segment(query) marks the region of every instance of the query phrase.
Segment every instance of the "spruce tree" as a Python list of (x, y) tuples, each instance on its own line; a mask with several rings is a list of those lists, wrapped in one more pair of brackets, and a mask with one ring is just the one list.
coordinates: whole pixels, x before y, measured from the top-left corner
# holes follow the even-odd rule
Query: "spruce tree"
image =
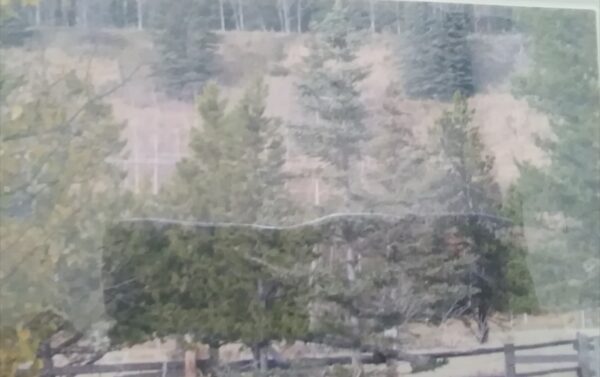
[(551, 133), (540, 138), (537, 144), (544, 152), (548, 161), (546, 167), (523, 163), (517, 189), (523, 198), (525, 225), (532, 231), (543, 234), (543, 241), (530, 244), (536, 250), (530, 256), (536, 288), (541, 306), (550, 310), (595, 307), (600, 305), (596, 287), (600, 281), (600, 256), (597, 249), (600, 239), (600, 158), (600, 121), (598, 80), (594, 17), (591, 12), (541, 10), (537, 12), (521, 12), (521, 28), (531, 35), (530, 55), (532, 60), (531, 68), (527, 74), (515, 79), (514, 92), (548, 117)]
[(107, 225), (126, 209), (123, 195), (124, 173), (109, 160), (120, 157), (125, 144), (120, 137), (124, 126), (112, 117), (111, 109), (94, 91), (93, 87), (72, 72), (58, 79), (38, 74), (33, 70), (16, 81), (11, 79), (15, 75), (2, 70), (1, 145), (2, 163), (0, 173), (3, 188), (0, 198), (0, 237), (2, 241), (0, 274), (1, 324), (13, 325), (41, 311), (54, 310), (81, 330), (100, 318), (102, 313), (100, 283), (100, 258), (103, 233)]
[(216, 55), (218, 38), (210, 29), (210, 3), (204, 0), (183, 0), (178, 2), (162, 1), (158, 15), (157, 30), (154, 35), (154, 42), (157, 49), (155, 68), (156, 74), (162, 82), (164, 90), (169, 94), (178, 98), (188, 98), (200, 92), (204, 84), (210, 80), (217, 70)]
[(478, 126), (473, 123), (473, 111), (469, 106), (465, 97), (458, 93), (454, 97), (453, 107), (444, 113), (437, 122), (441, 162), (446, 171), (438, 185), (437, 200), (442, 204), (445, 211), (457, 213), (455, 224), (459, 235), (470, 247), (471, 251), (477, 258), (466, 278), (467, 283), (475, 289), (467, 299), (467, 307), (472, 310), (479, 327), (477, 335), (482, 342), (486, 342), (489, 330), (487, 322), (488, 315), (504, 292), (504, 268), (506, 261), (504, 253), (505, 249), (498, 237), (499, 233), (507, 224), (499, 220), (502, 202), (500, 190), (493, 175), (494, 159), (482, 142)]
[[(452, 226), (451, 218), (409, 215), (403, 218), (341, 218), (332, 220), (320, 226), (320, 246), (327, 251), (320, 254), (319, 260), (312, 272), (311, 287), (314, 293), (311, 334), (312, 340), (338, 347), (365, 352), (372, 352), (383, 360), (397, 358), (410, 362), (415, 372), (441, 365), (436, 360), (411, 356), (405, 353), (405, 347), (412, 340), (408, 328), (410, 324), (417, 322), (438, 323), (455, 316), (459, 308), (457, 304), (467, 296), (468, 287), (463, 278), (474, 258), (459, 247), (448, 251), (448, 241), (445, 236)], [(361, 370), (361, 364), (355, 359), (357, 369)]]
[(373, 139), (369, 147), (369, 154), (375, 161), (375, 166), (369, 174), (369, 181), (374, 188), (364, 194), (368, 197), (369, 207), (379, 212), (385, 212), (397, 215), (407, 212), (424, 213), (430, 210), (432, 193), (429, 186), (439, 173), (431, 163), (433, 157), (426, 144), (418, 139), (414, 129), (414, 120), (402, 103), (402, 96), (396, 83), (391, 83), (386, 90), (386, 96), (383, 100), (382, 108), (376, 112), (379, 131)]
[(346, 211), (351, 208), (354, 175), (352, 169), (361, 158), (361, 148), (368, 139), (368, 131), (364, 122), (365, 110), (360, 93), (360, 85), (369, 72), (356, 63), (356, 50), (359, 44), (359, 33), (351, 21), (348, 8), (343, 1), (336, 1), (333, 8), (315, 28), (315, 37), (309, 45), (309, 54), (304, 61), (304, 68), (298, 89), (309, 119), (297, 129), (298, 140), (309, 155), (319, 158), (327, 166), (328, 178), (339, 194), (337, 199)]
[(177, 174), (172, 185), (166, 188), (166, 211), (184, 218), (203, 221), (206, 226), (192, 227), (162, 227), (151, 222), (118, 227), (109, 242), (105, 275), (110, 287), (134, 276), (139, 285), (124, 288), (129, 300), (110, 304), (111, 313), (119, 324), (113, 335), (116, 342), (147, 339), (157, 330), (159, 334), (194, 335), (196, 340), (210, 344), (216, 357), (219, 345), (239, 339), (251, 347), (261, 368), (266, 367), (266, 350), (272, 340), (299, 337), (307, 332), (306, 310), (304, 277), (282, 276), (281, 271), (296, 265), (307, 258), (309, 247), (304, 234), (262, 231), (246, 226), (219, 226), (219, 222), (249, 224), (281, 220), (290, 215), (291, 208), (285, 194), (283, 167), (285, 152), (281, 137), (280, 122), (265, 115), (266, 86), (260, 79), (251, 84), (237, 105), (228, 111), (215, 84), (209, 84), (198, 99), (198, 108), (202, 121), (201, 127), (192, 130), (189, 155), (177, 166)]
[(471, 62), (472, 55), (467, 37), (470, 30), (471, 18), (466, 6), (431, 4), (407, 4), (405, 8), (406, 31), (403, 39), (402, 62), (402, 75), (404, 82), (404, 90), (409, 97), (418, 98), (431, 98), (447, 101), (452, 99), (455, 92), (460, 91), (463, 95), (470, 96), (474, 91), (474, 86)]

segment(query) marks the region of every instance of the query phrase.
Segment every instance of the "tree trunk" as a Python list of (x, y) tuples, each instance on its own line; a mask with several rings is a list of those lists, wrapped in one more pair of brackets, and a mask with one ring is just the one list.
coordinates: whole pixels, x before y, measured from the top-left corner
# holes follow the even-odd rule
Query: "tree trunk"
[(257, 344), (252, 347), (252, 350), (255, 370), (259, 371), (262, 373), (268, 372), (268, 352), (267, 354), (268, 347), (261, 345)]
[(220, 348), (218, 345), (210, 344), (209, 345), (209, 350), (208, 366), (207, 370), (209, 375), (214, 376), (215, 372), (218, 367), (220, 363), (220, 356), (219, 352)]
[(397, 2), (395, 8), (396, 12), (396, 30), (398, 35), (401, 34), (401, 23), (400, 18), (401, 20), (400, 13), (400, 6), (401, 6), (400, 2)]
[(244, 11), (243, 0), (238, 0), (239, 16), (240, 21), (239, 22), (240, 26), (240, 30), (245, 30), (244, 19)]
[(488, 318), (489, 310), (487, 304), (483, 303), (479, 303), (477, 310), (477, 315), (476, 319), (478, 328), (478, 339), (481, 344), (487, 343), (489, 336), (489, 327)]
[(137, 26), (138, 30), (143, 30), (144, 28), (144, 13), (143, 0), (136, 0), (137, 18)]
[(283, 32), (285, 31), (285, 18), (283, 12), (283, 0), (278, 0), (277, 3), (277, 12), (280, 25), (280, 31)]
[(356, 350), (358, 351), (353, 352), (352, 357), (352, 363), (353, 377), (362, 377), (364, 373), (363, 365), (361, 359), (361, 355), (360, 351)]
[(41, 24), (41, 7), (42, 5), (40, 0), (35, 6), (35, 24), (36, 26), (40, 26)]
[(261, 373), (266, 373), (268, 370), (268, 360), (267, 347), (261, 346), (258, 351), (259, 353), (259, 364), (260, 368), (259, 369)]
[(369, 0), (369, 6), (370, 22), (370, 26), (371, 32), (373, 35), (376, 31), (376, 25), (375, 6), (374, 1), (376, 0)]
[(283, 16), (284, 19), (285, 33), (290, 33), (290, 24), (289, 7), (288, 0), (282, 0)]
[(352, 248), (348, 247), (346, 251), (346, 261), (347, 277), (348, 281), (353, 282), (356, 280), (356, 273), (354, 265), (354, 253)]
[(223, 0), (219, 0), (219, 11), (220, 19), (221, 31), (225, 31), (225, 22), (224, 7)]
[(302, 33), (302, 0), (297, 0), (297, 9), (296, 7), (297, 13), (297, 31), (298, 33)]

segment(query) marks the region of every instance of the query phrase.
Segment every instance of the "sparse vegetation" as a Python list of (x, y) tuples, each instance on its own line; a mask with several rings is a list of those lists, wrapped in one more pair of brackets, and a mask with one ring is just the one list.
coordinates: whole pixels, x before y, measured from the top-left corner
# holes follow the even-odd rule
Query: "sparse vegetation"
[[(440, 335), (453, 319), (464, 321), (482, 343), (496, 328), (489, 318), (549, 310), (600, 306), (595, 288), (600, 277), (597, 164), (598, 146), (597, 76), (590, 20), (575, 13), (523, 13), (517, 31), (531, 37), (529, 56), (532, 69), (513, 80), (514, 98), (497, 84), (508, 84), (508, 76), (489, 83), (488, 94), (475, 93), (472, 39), (478, 15), (469, 7), (318, 0), (259, 0), (252, 8), (249, 1), (98, 1), (1, 0), (0, 39), (4, 66), (0, 74), (1, 123), (0, 268), (0, 374), (14, 376), (17, 364), (37, 361), (42, 344), (58, 344), (69, 364), (94, 362), (110, 348), (170, 337), (183, 349), (206, 343), (212, 368), (218, 370), (221, 348), (232, 343), (244, 344), (256, 368), (267, 374), (269, 359), (279, 357), (271, 346), (285, 342), (308, 342), (351, 352), (352, 365), (322, 368), (323, 376), (378, 375), (393, 373), (398, 358), (418, 372), (445, 367), (445, 359), (407, 353), (417, 340), (419, 326)], [(536, 148), (524, 128), (548, 120), (551, 133), (539, 134), (538, 159), (516, 161), (496, 145), (517, 141), (524, 152)], [(363, 351), (377, 359), (377, 368), (362, 367)], [(29, 319), (46, 315), (43, 326), (31, 326)], [(303, 375), (292, 367), (280, 375)], [(490, 102), (498, 110), (490, 117)]]

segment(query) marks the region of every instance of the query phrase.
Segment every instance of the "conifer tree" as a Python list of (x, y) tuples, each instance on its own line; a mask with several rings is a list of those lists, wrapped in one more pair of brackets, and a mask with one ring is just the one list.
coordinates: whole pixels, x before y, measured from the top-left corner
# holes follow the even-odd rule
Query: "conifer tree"
[(600, 121), (598, 79), (594, 16), (589, 12), (540, 10), (539, 12), (521, 12), (521, 27), (533, 37), (530, 49), (532, 64), (530, 72), (514, 81), (514, 91), (537, 109), (548, 116), (551, 133), (538, 139), (538, 145), (544, 152), (548, 160), (548, 166), (522, 165), (517, 190), (522, 196), (526, 226), (536, 230), (545, 229), (543, 243), (532, 244), (536, 251), (530, 255), (535, 285), (541, 306), (550, 310), (595, 307), (600, 304), (596, 288), (600, 281), (600, 255), (597, 250), (600, 239), (600, 156)]
[(318, 158), (327, 165), (330, 173), (328, 178), (339, 193), (337, 199), (345, 210), (350, 209), (353, 186), (353, 173), (352, 169), (361, 158), (361, 146), (369, 139), (365, 123), (365, 109), (362, 103), (359, 86), (368, 74), (367, 70), (356, 63), (356, 50), (360, 41), (356, 27), (352, 24), (347, 5), (342, 1), (336, 1), (333, 8), (315, 28), (315, 38), (309, 46), (310, 54), (304, 59), (304, 68), (299, 89), (301, 100), (308, 114), (309, 119), (297, 129), (298, 140), (309, 154)]
[(472, 56), (467, 38), (471, 24), (470, 14), (465, 6), (430, 4), (407, 4), (405, 8), (405, 19), (407, 23), (403, 46), (407, 47), (403, 54), (403, 68), (404, 88), (407, 95), (416, 98), (430, 98), (444, 100), (451, 100), (456, 91), (460, 91), (463, 95), (470, 96), (474, 91), (474, 86), (471, 62)]
[(504, 268), (506, 261), (505, 249), (498, 237), (499, 232), (506, 224), (496, 219), (500, 216), (502, 201), (500, 190), (493, 175), (494, 157), (487, 151), (481, 139), (478, 126), (473, 123), (473, 112), (464, 96), (456, 92), (452, 109), (445, 112), (437, 122), (442, 163), (446, 171), (438, 185), (437, 199), (443, 206), (444, 210), (458, 214), (455, 224), (459, 235), (470, 247), (471, 251), (477, 258), (466, 278), (469, 285), (475, 289), (467, 299), (467, 307), (471, 309), (479, 326), (477, 334), (481, 342), (486, 342), (489, 330), (487, 320), (489, 313), (497, 304), (497, 300), (504, 291)]
[(153, 38), (157, 49), (157, 60), (155, 66), (156, 75), (162, 80), (164, 89), (168, 94), (180, 98), (188, 98), (200, 92), (204, 84), (209, 81), (217, 69), (216, 59), (217, 37), (210, 29), (210, 23), (209, 2), (202, 0), (184, 0), (176, 2), (162, 0), (158, 15), (157, 30)]
[(80, 330), (99, 320), (103, 311), (100, 284), (100, 259), (103, 233), (107, 225), (126, 209), (123, 184), (125, 176), (118, 166), (109, 161), (119, 157), (125, 144), (121, 138), (123, 126), (112, 117), (111, 108), (102, 101), (102, 96), (95, 93), (93, 87), (73, 73), (54, 79), (32, 70), (19, 78), (12, 70), (1, 72), (1, 139), (0, 150), (3, 162), (0, 168), (0, 177), (3, 187), (0, 197), (0, 237), (2, 241), (0, 272), (0, 325), (5, 326), (18, 326), (26, 319), (49, 310), (58, 313)]
[(110, 253), (106, 258), (105, 277), (111, 286), (135, 277), (139, 285), (126, 288), (127, 301), (110, 303), (110, 311), (118, 323), (113, 334), (115, 342), (148, 339), (156, 330), (160, 334), (194, 335), (196, 340), (209, 344), (216, 359), (220, 344), (240, 340), (252, 348), (259, 368), (266, 368), (266, 351), (271, 341), (305, 335), (307, 325), (305, 279), (281, 275), (279, 271), (299, 264), (306, 259), (310, 249), (304, 233), (261, 231), (243, 226), (219, 227), (218, 222), (249, 224), (281, 220), (290, 215), (291, 207), (285, 196), (283, 167), (285, 152), (281, 137), (280, 122), (264, 115), (267, 88), (260, 79), (251, 84), (238, 104), (228, 111), (215, 84), (208, 84), (198, 102), (198, 110), (202, 119), (202, 128), (193, 129), (189, 155), (179, 164), (174, 184), (166, 189), (167, 210), (178, 216), (216, 224), (199, 228), (167, 227), (144, 223), (118, 227), (108, 241)]
[(433, 156), (426, 144), (418, 139), (414, 129), (414, 120), (401, 102), (402, 96), (396, 83), (391, 83), (386, 90), (386, 96), (383, 101), (381, 110), (376, 112), (379, 131), (369, 146), (369, 154), (374, 159), (376, 167), (369, 173), (369, 181), (375, 188), (364, 195), (370, 198), (368, 206), (380, 212), (390, 212), (397, 215), (405, 212), (424, 213), (432, 209), (432, 194), (430, 186), (440, 173), (432, 165)]

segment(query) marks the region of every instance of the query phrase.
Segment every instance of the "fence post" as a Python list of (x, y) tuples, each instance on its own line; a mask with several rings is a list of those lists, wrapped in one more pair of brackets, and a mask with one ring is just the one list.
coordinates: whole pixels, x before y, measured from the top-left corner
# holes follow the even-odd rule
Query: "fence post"
[(195, 377), (202, 376), (201, 371), (199, 374), (198, 372), (196, 363), (197, 353), (195, 349), (185, 350), (184, 359), (184, 377)]
[(510, 343), (504, 346), (505, 366), (505, 377), (516, 377), (516, 368), (515, 351), (514, 344)]
[(593, 377), (590, 369), (590, 357), (589, 353), (590, 343), (588, 337), (583, 334), (579, 333), (577, 335), (577, 341), (578, 363), (579, 371), (578, 375), (581, 377)]
[(44, 341), (39, 345), (38, 352), (38, 356), (42, 361), (42, 370), (40, 375), (44, 377), (55, 377), (52, 373), (53, 367), (52, 352), (51, 347), (49, 341)]
[(590, 359), (591, 368), (594, 373), (594, 377), (600, 377), (600, 337), (594, 337), (591, 346), (592, 347), (592, 351)]

